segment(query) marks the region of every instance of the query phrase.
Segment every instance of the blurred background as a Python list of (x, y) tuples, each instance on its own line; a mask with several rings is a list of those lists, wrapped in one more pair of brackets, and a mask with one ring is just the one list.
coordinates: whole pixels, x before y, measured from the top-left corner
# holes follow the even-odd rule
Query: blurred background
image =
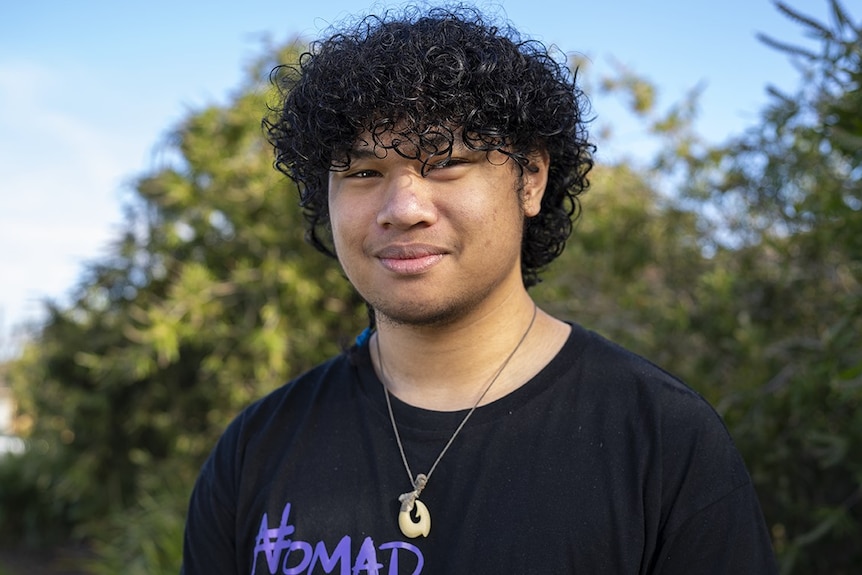
[[(363, 328), (365, 312), (335, 265), (305, 245), (293, 187), (276, 173), (260, 129), (273, 65), (294, 61), (307, 43), (347, 16), (381, 11), (401, 3), (358, 4), (341, 0), (313, 3), (256, 1), (167, 3), (36, 2), (0, 8), (0, 575), (47, 569), (46, 573), (177, 573), (186, 501), (197, 470), (227, 422), (246, 404), (335, 352)], [(566, 251), (532, 293), (548, 310), (603, 333), (677, 373), (718, 407), (750, 467), (784, 573), (852, 573), (862, 562), (862, 415), (862, 286), (862, 12), (835, 0), (692, 2), (534, 2), (478, 3), (484, 11), (510, 20), (523, 34), (554, 46), (578, 73), (592, 101), (598, 163), (580, 222)]]
[[(45, 0), (35, 3), (11, 4), (0, 9), (0, 275), (0, 354), (14, 353), (20, 341), (20, 324), (44, 318), (44, 298), (65, 302), (85, 263), (102, 256), (124, 225), (123, 207), (137, 176), (156, 167), (166, 153), (165, 138), (190, 113), (211, 105), (226, 105), (247, 80), (247, 67), (272, 47), (291, 40), (316, 38), (328, 27), (349, 15), (383, 10), (398, 3), (359, 4), (345, 0), (311, 2), (250, 0), (240, 11), (233, 1), (116, 3), (86, 0), (73, 3)], [(611, 2), (537, 2), (481, 3), (486, 10), (510, 19), (520, 30), (564, 52), (588, 61), (593, 71), (606, 73), (618, 65), (627, 67), (655, 83), (657, 105), (668, 106), (696, 86), (703, 86), (696, 125), (702, 135), (717, 142), (755, 122), (759, 108), (766, 103), (768, 82), (789, 91), (800, 79), (789, 59), (757, 41), (757, 32), (788, 41), (803, 39), (803, 31), (765, 0), (724, 2), (720, 7), (677, 0), (650, 6), (634, 0)], [(607, 159), (628, 155), (642, 158), (651, 144), (613, 101), (595, 93), (598, 123), (615, 127), (617, 139), (601, 142), (600, 156)], [(826, 0), (802, 0), (797, 7), (823, 19), (829, 10)]]

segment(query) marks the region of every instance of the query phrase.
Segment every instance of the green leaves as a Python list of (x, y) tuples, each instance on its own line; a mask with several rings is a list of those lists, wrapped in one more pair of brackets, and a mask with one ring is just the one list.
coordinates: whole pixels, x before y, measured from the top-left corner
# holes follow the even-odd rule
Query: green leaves
[(798, 92), (789, 95), (772, 90), (773, 99), (753, 128), (719, 146), (707, 146), (692, 129), (698, 90), (664, 113), (648, 106), (642, 79), (624, 70), (602, 88), (621, 92), (660, 144), (652, 174), (639, 172), (623, 164), (597, 168), (592, 191), (583, 199), (584, 216), (559, 263), (533, 292), (557, 313), (593, 327), (672, 370), (710, 399), (724, 417), (747, 462), (764, 507), (784, 573), (854, 573), (862, 562), (862, 551), (856, 543), (862, 535), (862, 285), (862, 133), (860, 89), (862, 74), (862, 27), (834, 0), (831, 25), (819, 23), (783, 4), (779, 8), (808, 31), (817, 45), (798, 49), (782, 42), (766, 41), (798, 61), (803, 74)]
[[(39, 336), (12, 367), (9, 376), (31, 428), (24, 430), (33, 445), (47, 445), (47, 452), (21, 463), (17, 494), (45, 521), (87, 536), (104, 559), (102, 572), (176, 572), (186, 498), (197, 470), (228, 422), (252, 401), (340, 349), (338, 344), (360, 332), (365, 316), (363, 305), (343, 278), (335, 262), (315, 254), (303, 241), (303, 218), (295, 189), (272, 168), (272, 153), (259, 127), (266, 110), (266, 92), (255, 79), (226, 106), (193, 111), (172, 133), (163, 156), (172, 160), (139, 178), (129, 205), (126, 229), (108, 256), (90, 266), (70, 307), (54, 310)], [(30, 477), (47, 478), (50, 490), (26, 491)], [(127, 517), (136, 518), (136, 531), (119, 534), (110, 524), (126, 525)], [(15, 522), (0, 526), (4, 538), (15, 536)], [(179, 485), (164, 486), (159, 480), (167, 474), (180, 479)], [(296, 54), (290, 46), (281, 54)], [(1, 486), (0, 500), (8, 500)]]
[[(764, 507), (784, 573), (854, 573), (862, 559), (862, 414), (862, 154), (860, 27), (836, 0), (831, 0), (832, 24), (818, 23), (782, 3), (778, 8), (810, 32), (817, 46), (795, 49), (779, 41), (766, 41), (799, 61), (804, 74), (797, 94), (777, 93), (755, 127), (719, 146), (708, 146), (693, 129), (700, 86), (666, 111), (656, 109), (656, 87), (622, 67), (601, 88), (621, 94), (659, 146), (650, 171), (622, 162), (595, 168), (592, 191), (583, 198), (584, 213), (564, 254), (532, 293), (548, 311), (594, 328), (675, 372), (709, 398), (724, 417), (747, 462)], [(21, 538), (35, 546), (47, 538), (87, 537), (98, 555), (94, 573), (176, 573), (185, 501), (200, 464), (224, 427), (242, 407), (348, 344), (365, 324), (364, 307), (333, 261), (313, 252), (303, 241), (304, 225), (295, 189), (275, 171), (259, 125), (270, 95), (263, 79), (276, 62), (297, 60), (298, 46), (273, 49), (252, 66), (242, 88), (228, 104), (192, 111), (171, 133), (164, 151), (165, 163), (140, 176), (128, 205), (128, 223), (109, 254), (89, 267), (70, 306), (52, 309), (40, 334), (16, 361), (4, 367), (19, 405), (19, 428), (31, 443), (29, 453), (0, 463), (0, 539)]]

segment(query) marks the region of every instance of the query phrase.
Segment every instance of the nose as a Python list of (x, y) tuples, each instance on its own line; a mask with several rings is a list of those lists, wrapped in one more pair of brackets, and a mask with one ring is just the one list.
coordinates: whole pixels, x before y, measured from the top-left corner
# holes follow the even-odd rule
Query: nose
[(430, 183), (416, 171), (412, 169), (402, 169), (389, 174), (383, 196), (383, 201), (377, 214), (377, 223), (381, 226), (408, 229), (418, 225), (431, 225), (437, 220), (437, 211), (433, 199)]

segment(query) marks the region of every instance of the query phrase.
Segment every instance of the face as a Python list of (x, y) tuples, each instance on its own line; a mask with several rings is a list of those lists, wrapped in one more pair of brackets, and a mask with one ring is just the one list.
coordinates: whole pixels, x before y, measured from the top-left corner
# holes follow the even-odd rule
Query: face
[(448, 160), (422, 172), (422, 162), (402, 157), (396, 151), (377, 148), (360, 138), (350, 155), (349, 170), (329, 172), (329, 209), (336, 253), (349, 280), (376, 311), (380, 320), (404, 324), (431, 325), (450, 323), (471, 313), (496, 310), (515, 290), (524, 290), (519, 265), (524, 218), (538, 214), (547, 176), (547, 157), (539, 154), (532, 161), (539, 171), (518, 170), (513, 161), (499, 152), (476, 152), (457, 146)]

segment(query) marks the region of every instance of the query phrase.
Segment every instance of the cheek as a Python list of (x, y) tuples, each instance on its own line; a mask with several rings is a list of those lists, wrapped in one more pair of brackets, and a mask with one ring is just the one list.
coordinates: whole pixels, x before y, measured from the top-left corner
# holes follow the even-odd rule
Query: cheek
[(349, 199), (342, 196), (331, 196), (328, 203), (329, 211), (329, 221), (333, 238), (337, 242), (346, 242), (353, 232), (352, 228), (356, 227), (358, 217), (359, 213), (355, 206), (350, 205)]
[(330, 227), (330, 231), (337, 258), (344, 268), (346, 263), (349, 265), (350, 252), (357, 240), (352, 239), (355, 232), (350, 231), (352, 222), (344, 212), (331, 202), (330, 203), (329, 221)]

